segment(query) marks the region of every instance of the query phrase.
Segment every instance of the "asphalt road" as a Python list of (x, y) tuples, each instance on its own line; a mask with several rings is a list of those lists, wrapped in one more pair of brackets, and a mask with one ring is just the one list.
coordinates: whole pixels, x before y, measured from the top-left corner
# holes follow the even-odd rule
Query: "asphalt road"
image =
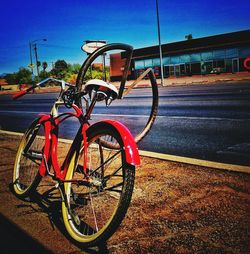
[[(157, 119), (153, 128), (149, 135), (138, 145), (140, 149), (175, 155), (222, 162), (246, 165), (250, 165), (250, 131), (250, 83), (244, 82), (238, 83), (221, 83), (213, 85), (174, 86), (161, 88), (159, 90), (160, 97), (159, 98), (160, 105)], [(26, 96), (19, 100), (13, 102), (10, 96), (0, 96), (0, 123), (1, 129), (13, 131), (24, 132), (31, 121), (41, 112), (49, 112), (55, 98), (58, 94), (32, 94)], [(123, 122), (129, 127), (134, 135), (139, 131), (146, 122), (150, 109), (151, 98), (150, 93), (150, 89), (137, 89), (126, 98), (119, 101), (114, 101), (112, 105), (108, 108), (102, 103), (97, 105), (92, 118), (93, 122), (103, 119), (115, 119)], [(78, 123), (76, 121), (65, 123), (60, 134), (63, 138), (72, 138), (78, 127)]]

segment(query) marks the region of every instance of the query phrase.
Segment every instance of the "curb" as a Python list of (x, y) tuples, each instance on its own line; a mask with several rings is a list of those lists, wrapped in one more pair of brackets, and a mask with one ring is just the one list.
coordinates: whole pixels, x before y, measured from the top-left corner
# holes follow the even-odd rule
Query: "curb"
[(250, 173), (250, 166), (245, 166), (241, 165), (231, 164), (217, 162), (204, 160), (187, 157), (178, 156), (167, 154), (158, 153), (140, 150), (139, 153), (142, 156), (154, 158), (171, 161), (187, 164), (195, 165), (197, 166), (206, 167), (223, 170), (233, 171), (245, 173)]
[[(153, 152), (141, 150), (139, 150), (139, 154), (142, 156), (152, 158), (164, 160), (169, 161), (177, 162), (181, 163), (194, 165), (209, 168), (239, 172), (246, 173), (250, 173), (250, 166), (245, 166), (241, 165), (231, 164), (217, 162), (198, 159), (186, 157), (178, 156), (167, 154)], [(0, 133), (8, 134), (12, 135), (21, 136), (23, 135), (23, 133), (0, 130)], [(72, 141), (68, 139), (60, 139), (62, 138), (58, 139), (62, 142), (67, 143), (71, 143)]]

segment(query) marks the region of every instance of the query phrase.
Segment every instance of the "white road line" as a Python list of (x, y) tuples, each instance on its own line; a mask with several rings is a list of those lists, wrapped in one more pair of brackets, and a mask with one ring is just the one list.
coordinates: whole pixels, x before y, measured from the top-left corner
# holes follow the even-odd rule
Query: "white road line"
[(25, 114), (29, 114), (33, 113), (38, 114), (42, 113), (46, 113), (48, 112), (34, 111), (20, 111), (14, 110), (16, 111), (8, 110), (0, 110), (0, 113), (12, 113)]
[[(157, 115), (157, 118), (179, 119), (196, 120), (207, 120), (226, 121), (249, 121), (250, 119), (248, 118), (244, 119), (232, 118), (228, 118), (210, 117), (202, 117), (184, 116), (167, 116)], [(147, 118), (149, 117), (148, 115), (144, 115), (120, 114), (111, 114), (113, 113), (108, 114), (104, 113), (105, 114), (92, 114), (92, 116), (105, 117), (132, 117), (143, 118)], [(50, 112), (31, 111), (22, 111), (14, 110), (16, 111), (8, 110), (0, 110), (0, 113), (8, 113), (27, 114), (38, 114), (43, 113), (47, 114)]]

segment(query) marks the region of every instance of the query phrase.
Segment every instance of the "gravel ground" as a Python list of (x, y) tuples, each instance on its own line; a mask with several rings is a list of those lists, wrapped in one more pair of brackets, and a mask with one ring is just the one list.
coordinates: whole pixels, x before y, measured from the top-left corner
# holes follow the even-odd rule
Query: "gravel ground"
[[(15, 155), (20, 137), (13, 135), (4, 134), (0, 132), (0, 152), (1, 156), (0, 165), (0, 220), (1, 236), (4, 232), (5, 237), (1, 237), (1, 253), (15, 253), (15, 250), (25, 250), (25, 253), (132, 253), (238, 253), (250, 253), (250, 215), (250, 174), (226, 171), (143, 157), (141, 167), (137, 168), (135, 189), (132, 202), (126, 217), (118, 231), (102, 246), (88, 250), (82, 250), (68, 240), (60, 215), (60, 203), (58, 199), (50, 200), (41, 199), (41, 190), (48, 190), (53, 187), (47, 177), (42, 181), (40, 189), (34, 202), (21, 201), (11, 193), (10, 186)], [(64, 155), (66, 145), (61, 143), (61, 159)]]

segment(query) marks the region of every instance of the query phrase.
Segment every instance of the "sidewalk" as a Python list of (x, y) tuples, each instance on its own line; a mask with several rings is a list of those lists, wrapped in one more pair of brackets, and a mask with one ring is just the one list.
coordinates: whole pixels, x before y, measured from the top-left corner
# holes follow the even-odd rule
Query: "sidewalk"
[[(235, 73), (233, 74), (231, 73), (222, 74), (216, 75), (218, 74), (202, 75), (194, 75), (190, 77), (187, 76), (183, 77), (173, 77), (165, 78), (164, 81), (164, 86), (166, 87), (174, 85), (184, 85), (205, 84), (215, 84), (220, 82), (224, 82), (228, 83), (236, 81), (249, 81), (250, 83), (250, 72), (243, 72), (239, 73)], [(36, 93), (60, 92), (60, 87), (43, 87), (45, 88), (36, 89)], [(136, 86), (139, 87), (148, 87), (150, 84), (150, 80), (146, 79), (147, 80), (143, 80)], [(12, 91), (0, 91), (0, 95), (3, 94), (13, 94), (16, 92)], [(126, 82), (126, 86), (129, 86), (132, 82), (133, 84), (133, 80), (131, 80)], [(113, 84), (119, 86), (121, 82), (110, 82)], [(157, 79), (157, 83), (159, 84), (161, 83), (161, 79)]]
[[(10, 189), (14, 161), (17, 148), (20, 141), (20, 135), (6, 134), (0, 131), (0, 152), (1, 156), (0, 171), (0, 228), (3, 229), (3, 225), (9, 229), (10, 233), (17, 226), (22, 230), (16, 230), (16, 234), (20, 234), (20, 239), (25, 238), (24, 244), (15, 241), (16, 237), (0, 238), (1, 248), (1, 253), (11, 253), (4, 249), (8, 245), (10, 250), (19, 244), (26, 251), (25, 245), (30, 246), (30, 241), (34, 240), (32, 250), (37, 249), (34, 253), (87, 253), (125, 253), (129, 254), (140, 253), (240, 253), (250, 253), (249, 239), (250, 222), (249, 218), (250, 204), (250, 174), (220, 170), (211, 168), (185, 164), (143, 156), (141, 165), (136, 171), (136, 179), (133, 198), (126, 217), (119, 229), (101, 249), (82, 250), (67, 239), (65, 230), (60, 217), (60, 204), (54, 200), (50, 203), (42, 202), (38, 200), (34, 202), (23, 201), (14, 196)], [(67, 144), (60, 142), (59, 146), (66, 154)], [(43, 186), (52, 187), (48, 185), (49, 181), (45, 177)], [(42, 189), (38, 189), (39, 194)], [(10, 221), (5, 222), (5, 218)]]
[[(228, 83), (226, 82), (243, 81), (249, 81), (250, 83), (250, 73), (248, 72), (242, 72), (240, 73), (233, 73), (235, 74), (229, 73), (221, 74), (217, 75), (217, 74), (202, 75), (198, 75), (178, 77), (173, 77), (165, 78), (164, 81), (164, 86), (169, 87), (167, 86), (176, 85), (184, 85), (205, 84), (214, 84), (222, 82)], [(150, 84), (150, 80), (142, 80), (139, 84), (138, 86), (146, 86)], [(161, 79), (157, 79), (157, 83), (159, 84), (161, 83)], [(129, 81), (125, 84), (129, 85), (134, 81)], [(118, 82), (114, 82), (117, 83), (118, 85)]]
[(248, 72), (243, 72), (241, 73), (236, 73), (234, 74), (230, 73), (222, 74), (216, 75), (218, 74), (203, 75), (205, 76), (199, 75), (195, 75), (191, 77), (187, 77), (171, 78), (165, 80), (165, 85), (170, 85), (193, 84), (205, 84), (221, 82), (240, 81), (246, 80), (244, 81), (250, 81), (250, 73)]

